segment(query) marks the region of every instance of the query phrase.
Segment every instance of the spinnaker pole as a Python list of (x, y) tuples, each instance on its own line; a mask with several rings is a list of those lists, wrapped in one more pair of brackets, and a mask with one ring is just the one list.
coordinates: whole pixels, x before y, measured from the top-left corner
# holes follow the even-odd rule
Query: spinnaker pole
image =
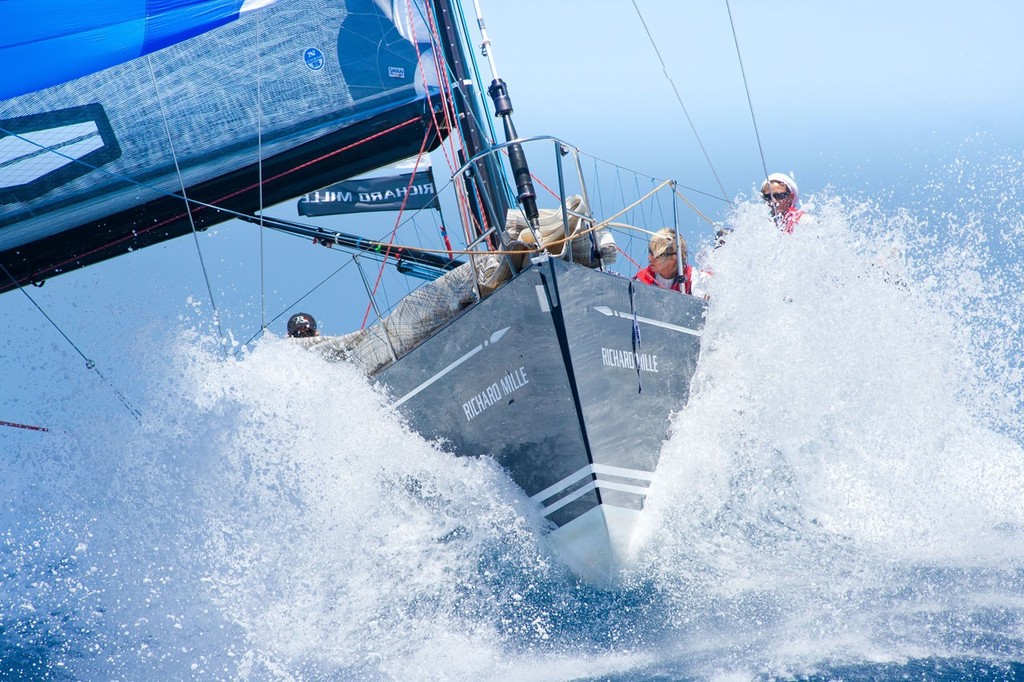
[(434, 279), (464, 263), (464, 261), (450, 257), (413, 248), (395, 245), (368, 239), (351, 234), (317, 227), (312, 227), (285, 219), (269, 216), (259, 216), (237, 215), (237, 219), (278, 231), (311, 239), (315, 242), (327, 246), (338, 246), (355, 252), (359, 251), (387, 256), (394, 259), (399, 271), (425, 279)]

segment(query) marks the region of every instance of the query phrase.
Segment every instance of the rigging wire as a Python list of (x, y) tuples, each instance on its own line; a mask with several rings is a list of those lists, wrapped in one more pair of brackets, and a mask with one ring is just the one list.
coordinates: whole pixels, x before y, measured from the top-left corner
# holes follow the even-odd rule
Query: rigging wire
[(370, 295), (370, 300), (360, 327), (365, 327), (370, 311), (370, 306), (374, 304), (373, 297), (377, 291), (384, 274), (387, 263), (387, 258), (391, 251), (390, 247), (394, 244), (397, 232), (401, 224), (401, 218), (404, 213), (410, 194), (409, 190), (415, 181), (415, 175), (418, 170), (420, 161), (426, 149), (426, 147), (433, 132), (428, 128), (425, 133), (412, 173), (406, 187), (406, 191), (403, 197), (398, 216), (389, 236), (388, 249), (379, 269), (377, 277)]
[[(218, 331), (218, 338), (223, 340), (225, 336), (221, 325), (220, 317), (202, 250), (200, 246), (190, 201), (188, 197), (184, 179), (176, 152), (158, 82), (156, 78), (151, 57), (147, 54), (146, 59), (160, 112), (163, 125), (181, 190), (181, 197), (185, 203), (185, 207), (198, 257), (203, 274), (213, 313), (213, 319)], [(227, 354), (226, 348), (224, 349), (225, 357)]]
[[(483, 79), (475, 53), (468, 44), (464, 54), (472, 68), (472, 79), (481, 87), (474, 100), (460, 87), (467, 110), (456, 112), (458, 116), (472, 119), (478, 130), (489, 132), (491, 142), (497, 138), (492, 117), (485, 117), (482, 122), (477, 116), (477, 111), (472, 104), (473, 100), (482, 110), (487, 111), (487, 105), (482, 99)], [(468, 189), (459, 183), (456, 190), (464, 226), (466, 243), (472, 243), (477, 236), (470, 233), (470, 227), (475, 223), (474, 214), (469, 205)], [(452, 93), (452, 83), (457, 81), (450, 64), (438, 57), (438, 72), (442, 90), (442, 99), (446, 96), (452, 107), (458, 106), (459, 102)], [(426, 17), (431, 34), (432, 44), (440, 46), (441, 42), (435, 15), (428, 9)], [(461, 36), (469, 36), (469, 31), (466, 16), (460, 3), (455, 3), (452, 9), (459, 24), (462, 28)], [(509, 205), (516, 205), (515, 195), (506, 178), (502, 177), (503, 182), (500, 189), (504, 191)], [(479, 186), (475, 186), (476, 205), (481, 203)], [(453, 125), (449, 130), (458, 132), (461, 141), (461, 129)], [(454, 149), (455, 138), (452, 134), (449, 138)], [(459, 164), (453, 164), (449, 161), (452, 172)], [(487, 226), (481, 226), (480, 233), (486, 232)], [(441, 55), (443, 50), (437, 49), (435, 55)], [(478, 14), (478, 24), (482, 21)]]
[(697, 131), (693, 121), (686, 108), (679, 91), (670, 75), (660, 52), (637, 4), (636, 0), (632, 0), (633, 5), (654, 50), (662, 66), (663, 72), (674, 92), (681, 108), (714, 177), (720, 189), (723, 199), (728, 200), (728, 196), (701, 138)]
[[(478, 25), (484, 42), (480, 46), (482, 56), (486, 57), (491, 65), (493, 78), (497, 79), (497, 72), (489, 49), (490, 40), (487, 36), (484, 20), (478, 3), (474, 0), (475, 10)], [(476, 52), (470, 48), (466, 53), (468, 60), (471, 65), (477, 83), (483, 84), (484, 82)], [(470, 36), (468, 23), (461, 2), (454, 7), (462, 28), (461, 36)], [(494, 117), (486, 117), (484, 122), (492, 140), (497, 139), (497, 132), (494, 126)], [(510, 189), (508, 198), (512, 200), (512, 194)]]
[[(460, 129), (452, 117), (452, 109), (456, 104), (451, 93), (451, 81), (454, 74), (449, 73), (449, 66), (443, 59), (443, 51), (438, 48), (432, 51), (435, 72), (437, 76), (441, 102), (440, 108), (444, 118), (444, 129), (449, 131), (448, 138), (440, 143), (439, 147), (442, 151), (451, 175), (460, 164), (457, 160), (458, 156), (456, 141)], [(464, 228), (465, 243), (472, 241), (467, 228), (471, 223), (469, 216), (468, 199), (457, 182), (455, 189), (455, 193), (461, 221)], [(429, 9), (421, 8), (424, 13), (421, 17), (427, 26), (428, 36), (432, 46), (440, 46), (441, 40), (433, 14)], [(427, 82), (425, 69), (420, 69), (424, 90), (433, 115), (433, 123), (438, 132), (442, 129), (438, 122), (438, 116)], [(422, 55), (415, 32), (415, 22), (410, 20), (410, 29), (418, 59), (422, 64)], [(411, 2), (407, 6), (411, 17)]]
[(108, 379), (100, 371), (93, 360), (87, 357), (79, 347), (43, 309), (35, 299), (27, 292), (22, 284), (17, 281), (6, 267), (0, 262), (0, 269), (14, 282), (17, 287), (29, 300), (32, 304), (44, 317), (57, 332), (64, 338), (86, 363), (86, 368), (95, 372), (111, 389), (123, 405), (136, 420), (141, 424), (141, 413), (131, 405), (126, 396)]
[[(283, 308), (284, 309), (268, 322), (271, 324), (282, 318), (285, 314), (319, 289), (350, 265), (353, 261), (345, 261), (343, 264), (298, 298)], [(236, 348), (233, 354), (235, 356), (239, 355), (245, 348), (265, 332), (266, 324), (258, 330), (247, 340)]]
[[(33, 273), (39, 279), (45, 279), (44, 272), (52, 272), (104, 249), (159, 229), (184, 217), (187, 213), (191, 220), (191, 212), (201, 209), (210, 209), (228, 216), (248, 218), (250, 214), (217, 205), (216, 201), (225, 200), (254, 187), (244, 187), (211, 203), (192, 199), (185, 201), (185, 197), (152, 184), (121, 173), (115, 173), (66, 154), (58, 149), (44, 146), (38, 141), (16, 132), (0, 127), (0, 131), (16, 139), (65, 159), (68, 163), (81, 165), (96, 173), (163, 196), (182, 200), (185, 205), (185, 212), (137, 229), (130, 233), (102, 244), (91, 250), (77, 254), (75, 257), (53, 264), (44, 271)], [(324, 154), (320, 157), (299, 165), (270, 178), (269, 182), (290, 174), (302, 171), (305, 167), (365, 144), (373, 144), (375, 140), (394, 131), (419, 122), (420, 118), (416, 117), (390, 127), (375, 134)], [(14, 278), (13, 283), (19, 287), (22, 282)], [(30, 281), (27, 276), (23, 281)]]
[(758, 127), (748, 83), (744, 68), (734, 20), (728, 0), (725, 0), (725, 3), (729, 19), (743, 82), (754, 131), (765, 179), (767, 180), (768, 172), (763, 147), (759, 133)]
[[(496, 64), (490, 49), (491, 42), (487, 32), (486, 25), (483, 17), (481, 8), (478, 0), (473, 0), (474, 9), (476, 14), (478, 27), (481, 37), (481, 53), (488, 61), (494, 81), (500, 80), (498, 73)], [(468, 35), (467, 31), (464, 35)]]
[[(661, 181), (661, 179), (633, 169), (616, 162), (605, 159), (588, 153), (581, 150), (577, 150), (581, 157), (586, 157), (615, 169), (628, 173), (634, 176), (642, 177), (652, 181)], [(699, 189), (685, 185), (679, 184), (677, 186), (690, 192), (701, 195), (707, 198), (730, 204), (736, 203), (733, 200), (719, 196), (711, 194)]]
[(673, 193), (680, 198), (697, 216), (714, 226), (718, 224), (714, 220), (703, 212), (680, 192), (679, 192), (677, 187)]
[[(447, 65), (444, 61), (442, 50), (432, 50), (434, 71), (437, 77), (441, 101), (440, 110), (444, 117), (444, 129), (451, 131), (446, 143), (440, 145), (450, 170), (454, 171), (457, 166), (455, 145), (453, 137), (458, 130), (458, 126), (451, 116), (452, 112), (448, 106), (444, 106), (447, 94), (450, 101), (450, 76), (447, 72)], [(418, 6), (417, 9), (424, 13), (420, 15), (427, 28), (428, 36), (432, 46), (440, 44), (440, 38), (432, 12)], [(433, 100), (428, 82), (426, 69), (420, 69), (421, 82), (433, 115), (432, 119), (436, 129), (441, 130), (438, 120), (437, 108), (433, 107)], [(407, 2), (406, 6), (410, 22), (411, 41), (415, 49), (418, 61), (423, 62), (423, 55), (420, 49), (420, 42), (416, 35), (416, 22), (412, 19), (412, 2)]]
[[(480, 210), (485, 203), (482, 194), (482, 183), (478, 181), (480, 168), (477, 163), (472, 172), (474, 181), (457, 183), (456, 190), (464, 216), (463, 220), (466, 243), (472, 243), (476, 237), (471, 231), (473, 224), (479, 223), (478, 234), (485, 233), (488, 228), (486, 211)], [(448, 78), (446, 82), (446, 93), (453, 108), (463, 104), (465, 109), (457, 112), (459, 116), (472, 120), (478, 131), (489, 130), (489, 142), (496, 139), (492, 120), (485, 116), (482, 122), (478, 117), (478, 111), (486, 111), (486, 104), (479, 99), (474, 102), (470, 96), (472, 85), (460, 83), (461, 100), (456, 98), (451, 85), (455, 80), (455, 75), (451, 70), (451, 65), (444, 61), (443, 65)], [(464, 54), (473, 66), (473, 77), (481, 89), (476, 91), (476, 97), (480, 96), (483, 81), (472, 50), (465, 50)], [(507, 198), (511, 204), (511, 190), (503, 176), (494, 179), (502, 182), (501, 187), (492, 187), (491, 191), (504, 190)], [(458, 130), (458, 143), (464, 155), (467, 145), (461, 126)], [(465, 32), (466, 28), (465, 18), (461, 13), (461, 6), (457, 4), (452, 9), (458, 13)], [(435, 25), (435, 38), (440, 41)], [(466, 161), (465, 155), (460, 161)]]
[[(112, 173), (107, 169), (95, 166), (78, 158), (71, 157), (57, 149), (42, 146), (37, 140), (30, 139), (19, 133), (0, 128), (1, 131), (29, 144), (66, 159), (70, 163), (84, 166), (99, 174), (122, 181), (127, 184), (168, 197), (181, 199), (191, 223), (193, 211), (201, 209), (211, 209), (236, 218), (256, 218), (257, 216), (220, 206), (214, 203), (188, 199), (184, 196), (126, 175), (118, 173)], [(417, 117), (395, 125), (368, 137), (327, 153), (321, 157), (274, 176), (270, 180), (274, 180), (290, 173), (300, 171), (308, 165), (350, 150), (365, 144), (372, 144), (378, 138), (401, 128), (417, 123), (421, 119)], [(123, 242), (131, 238), (160, 228), (169, 222), (184, 217), (184, 213), (137, 230), (130, 234), (100, 245), (97, 250)], [(5, 268), (4, 271), (10, 279), (15, 288), (23, 289), (23, 283)], [(50, 269), (55, 269), (73, 262), (71, 260), (54, 264)], [(262, 327), (259, 331), (250, 338), (246, 345), (256, 338), (264, 331)], [(323, 284), (316, 286), (299, 299), (301, 301)], [(200, 250), (199, 255), (205, 275), (206, 269)], [(77, 255), (81, 257), (91, 255), (92, 251)], [(193, 228), (193, 235), (198, 247), (198, 239)], [(270, 321), (275, 321), (281, 317), (283, 312)], [(209, 278), (207, 276), (207, 288), (210, 292)], [(227, 357), (228, 351), (225, 347), (224, 352)], [(219, 314), (216, 318), (219, 326)], [(223, 339), (223, 333), (219, 336)]]
[(265, 269), (266, 265), (265, 250), (263, 176), (262, 118), (262, 73), (261, 24), (261, 13), (256, 13), (255, 29), (256, 37), (256, 83), (257, 143), (258, 150), (257, 159), (258, 188), (259, 248), (260, 259), (259, 272), (260, 305), (261, 319), (260, 331), (266, 330), (266, 290)]

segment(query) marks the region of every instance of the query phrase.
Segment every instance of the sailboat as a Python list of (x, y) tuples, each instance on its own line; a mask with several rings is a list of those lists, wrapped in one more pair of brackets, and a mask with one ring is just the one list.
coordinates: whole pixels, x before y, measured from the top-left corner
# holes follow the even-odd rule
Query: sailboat
[[(0, 292), (41, 284), (57, 276), (234, 219), (324, 245), (353, 258), (372, 296), (362, 265), (369, 259), (394, 268), (390, 275), (422, 282), (393, 307), (371, 299), (372, 322), (354, 320), (347, 356), (377, 381), (412, 428), (459, 456), (491, 456), (534, 504), (553, 554), (583, 581), (612, 586), (627, 568), (672, 414), (687, 405), (707, 307), (703, 299), (640, 284), (611, 266), (618, 257), (632, 270), (646, 257), (648, 231), (621, 222), (626, 209), (596, 214), (581, 151), (557, 136), (520, 137), (513, 124), (511, 100), (491, 58), (492, 80), (486, 87), (469, 49), (467, 20), (454, 0), (290, 0), (175, 33), (149, 55), (119, 62), (117, 56), (95, 62), (107, 69), (6, 83), (0, 116)], [(421, 159), (432, 152), (445, 154), (463, 228), (460, 246), (412, 247), (391, 234), (373, 239), (271, 209), (409, 157)], [(542, 149), (552, 182), (535, 182), (533, 149)], [(416, 181), (416, 169), (404, 191), (393, 192), (402, 208)], [(19, 41), (6, 35), (0, 49)]]

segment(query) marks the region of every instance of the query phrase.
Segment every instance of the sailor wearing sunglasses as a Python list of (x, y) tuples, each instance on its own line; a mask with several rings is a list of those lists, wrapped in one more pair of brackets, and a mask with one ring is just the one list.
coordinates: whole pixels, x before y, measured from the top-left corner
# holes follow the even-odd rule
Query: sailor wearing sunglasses
[(782, 173), (773, 173), (766, 179), (761, 188), (762, 197), (769, 207), (772, 218), (779, 229), (788, 234), (793, 232), (794, 228), (805, 214), (803, 210), (797, 209), (798, 199), (798, 188), (796, 183), (789, 175)]

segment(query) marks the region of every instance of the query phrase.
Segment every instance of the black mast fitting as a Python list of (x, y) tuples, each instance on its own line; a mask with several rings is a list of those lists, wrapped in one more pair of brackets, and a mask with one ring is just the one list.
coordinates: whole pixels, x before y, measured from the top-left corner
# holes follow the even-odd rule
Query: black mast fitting
[[(508, 146), (509, 161), (516, 187), (518, 200), (522, 206), (528, 221), (535, 227), (539, 227), (539, 213), (536, 200), (536, 194), (532, 181), (526, 156), (521, 144), (513, 143)], [(511, 117), (513, 109), (505, 82), (501, 78), (497, 78), (489, 85), (488, 92), (494, 104), (496, 116), (501, 118), (507, 143), (519, 138)]]

